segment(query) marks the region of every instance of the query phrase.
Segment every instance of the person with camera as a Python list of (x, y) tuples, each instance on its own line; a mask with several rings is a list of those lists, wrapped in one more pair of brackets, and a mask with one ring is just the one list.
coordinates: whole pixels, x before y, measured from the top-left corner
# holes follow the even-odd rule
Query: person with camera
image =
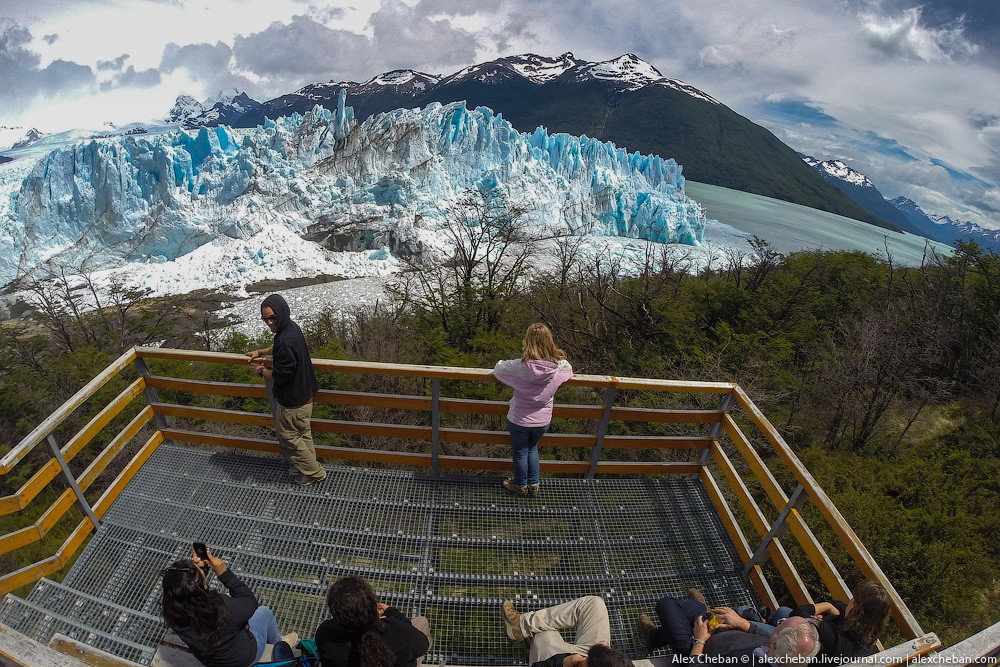
[[(164, 621), (184, 642), (199, 661), (207, 667), (249, 667), (260, 660), (268, 643), (276, 644), (282, 640), (273, 614), (268, 607), (260, 605), (251, 589), (233, 573), (222, 559), (215, 557), (207, 547), (200, 558), (192, 545), (192, 558), (178, 560), (161, 572), (163, 593), (161, 603)], [(209, 588), (205, 571), (210, 567), (230, 594), (224, 595)]]

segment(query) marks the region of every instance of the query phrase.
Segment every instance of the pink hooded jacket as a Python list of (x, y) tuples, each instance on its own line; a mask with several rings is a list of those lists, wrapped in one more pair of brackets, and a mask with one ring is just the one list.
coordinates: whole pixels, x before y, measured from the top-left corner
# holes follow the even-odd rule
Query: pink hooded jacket
[(513, 388), (514, 392), (507, 416), (508, 421), (522, 427), (534, 427), (548, 425), (551, 421), (554, 395), (559, 386), (574, 375), (569, 361), (533, 360), (523, 362), (518, 359), (497, 362), (493, 372), (499, 381)]

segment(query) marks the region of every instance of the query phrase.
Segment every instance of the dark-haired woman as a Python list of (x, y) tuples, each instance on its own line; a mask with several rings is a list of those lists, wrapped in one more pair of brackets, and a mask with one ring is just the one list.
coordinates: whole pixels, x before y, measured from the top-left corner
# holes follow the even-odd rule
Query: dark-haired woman
[[(267, 643), (277, 643), (281, 639), (274, 616), (266, 606), (260, 606), (250, 588), (227, 568), (226, 564), (208, 551), (208, 559), (202, 560), (193, 552), (192, 560), (178, 560), (161, 573), (163, 581), (162, 612), (167, 625), (176, 632), (202, 664), (208, 667), (248, 667), (259, 661)], [(208, 588), (206, 577), (201, 567), (209, 565), (229, 592), (228, 597)]]
[(854, 589), (854, 595), (847, 605), (839, 601), (817, 603), (813, 605), (803, 605), (792, 612), (792, 616), (814, 617), (821, 620), (818, 629), (821, 648), (816, 658), (816, 662), (841, 663), (871, 654), (876, 640), (886, 625), (891, 608), (891, 601), (887, 591), (879, 582), (865, 581)]
[(331, 585), (327, 593), (327, 602), (332, 618), (322, 623), (317, 630), (315, 639), (318, 653), (323, 667), (414, 667), (429, 648), (425, 619), (419, 618), (413, 621), (422, 621), (423, 630), (417, 628), (409, 619), (396, 609), (380, 603), (371, 587), (362, 577), (342, 577)]

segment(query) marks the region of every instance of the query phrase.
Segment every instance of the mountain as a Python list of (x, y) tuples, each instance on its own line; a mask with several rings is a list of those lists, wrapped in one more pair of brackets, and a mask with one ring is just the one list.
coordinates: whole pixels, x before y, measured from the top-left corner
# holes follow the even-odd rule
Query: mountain
[(13, 150), (23, 148), (40, 139), (46, 135), (35, 128), (26, 128), (18, 126), (4, 126), (0, 125), (0, 150)]
[[(295, 270), (310, 275), (364, 273), (372, 260), (384, 267), (391, 251), (395, 256), (417, 255), (429, 262), (449, 254), (442, 226), (454, 223), (453, 210), (470, 189), (501, 189), (511, 202), (526, 208), (525, 222), (537, 235), (609, 235), (688, 244), (701, 240), (707, 220), (701, 207), (685, 195), (681, 168), (674, 160), (627, 152), (609, 143), (540, 130), (524, 135), (487, 109), (467, 110), (463, 104), (431, 104), (421, 110), (397, 110), (357, 123), (342, 94), (335, 112), (317, 106), (303, 116), (284, 117), (254, 129), (202, 128), (195, 134), (182, 131), (88, 140), (59, 148), (39, 160), (13, 196), (0, 240), (0, 285), (28, 272), (67, 266), (94, 272), (128, 263), (131, 279), (155, 283), (160, 293), (211, 286), (244, 285), (244, 277), (263, 267), (279, 278)], [(273, 248), (275, 234), (283, 239), (281, 253)], [(213, 261), (190, 264), (208, 252)], [(363, 251), (362, 256), (330, 251)]]
[(862, 173), (855, 170), (841, 160), (831, 160), (821, 161), (811, 156), (799, 154), (803, 161), (818, 172), (826, 180), (857, 204), (878, 217), (891, 223), (903, 231), (923, 236), (928, 236), (920, 228), (912, 223), (898, 208), (888, 201), (884, 197), (870, 180)]
[(890, 200), (890, 203), (906, 216), (910, 223), (919, 229), (924, 236), (943, 243), (954, 245), (956, 241), (974, 241), (984, 248), (1000, 253), (1000, 230), (993, 230), (984, 228), (970, 221), (955, 221), (948, 216), (929, 216), (914, 202), (908, 198), (901, 196)]
[(166, 122), (175, 122), (187, 129), (194, 129), (201, 126), (215, 127), (219, 125), (233, 125), (240, 117), (259, 108), (261, 104), (244, 93), (233, 90), (226, 92), (220, 92), (216, 97), (210, 98), (204, 102), (199, 102), (189, 95), (179, 95), (165, 118)]
[(683, 82), (665, 77), (653, 66), (631, 53), (603, 62), (587, 62), (569, 53), (553, 58), (529, 54), (506, 57), (472, 66), (445, 77), (407, 70), (386, 73), (361, 84), (349, 81), (314, 84), (266, 102), (237, 121), (239, 127), (255, 127), (266, 119), (304, 112), (315, 104), (334, 109), (338, 92), (345, 89), (360, 119), (397, 108), (423, 107), (434, 102), (466, 101), (470, 110), (483, 105), (503, 115), (518, 131), (531, 132), (540, 125), (550, 131), (592, 137), (641, 152), (670, 157), (684, 166), (686, 178), (806, 205), (894, 229), (894, 225), (863, 209), (802, 162), (794, 151), (767, 130), (741, 116), (706, 93)]

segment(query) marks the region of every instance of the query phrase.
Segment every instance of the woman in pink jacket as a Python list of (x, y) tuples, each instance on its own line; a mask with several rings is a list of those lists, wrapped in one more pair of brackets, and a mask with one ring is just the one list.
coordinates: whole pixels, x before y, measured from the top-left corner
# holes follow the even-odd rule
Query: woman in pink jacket
[(507, 417), (513, 454), (514, 478), (503, 480), (503, 488), (514, 495), (525, 496), (537, 496), (539, 492), (539, 463), (538, 444), (551, 422), (554, 395), (558, 387), (573, 375), (572, 367), (565, 358), (565, 352), (556, 347), (550, 330), (545, 324), (535, 323), (528, 327), (523, 343), (522, 359), (499, 361), (494, 368), (494, 375), (501, 382), (513, 388), (513, 395)]

